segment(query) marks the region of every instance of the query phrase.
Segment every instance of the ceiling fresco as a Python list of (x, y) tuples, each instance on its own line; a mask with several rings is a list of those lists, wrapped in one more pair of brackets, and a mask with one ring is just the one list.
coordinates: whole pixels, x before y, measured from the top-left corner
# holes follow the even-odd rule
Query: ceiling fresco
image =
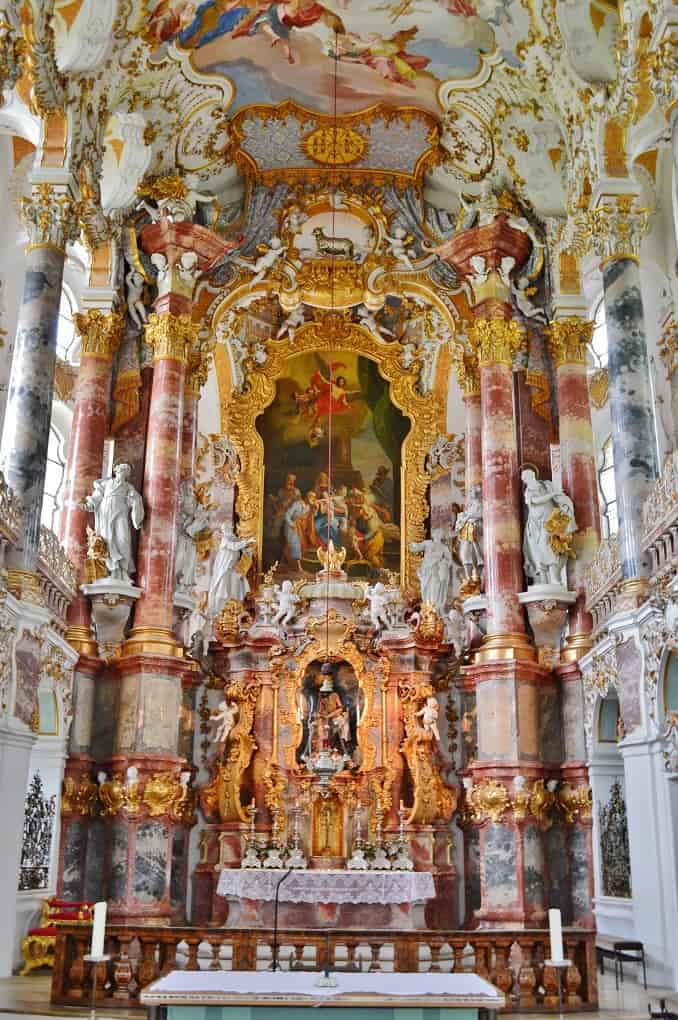
[(158, 0), (141, 28), (144, 39), (161, 53), (171, 45), (190, 53), (192, 66), (202, 72), (221, 74), (232, 81), (235, 91), (232, 110), (253, 104), (276, 103), (288, 98), (317, 112), (330, 113), (334, 110), (335, 72), (337, 112), (352, 113), (376, 102), (419, 107), (432, 112), (439, 112), (438, 89), (444, 80), (471, 78), (480, 68), (480, 55), (499, 51), (508, 63), (518, 65), (513, 48), (529, 27), (528, 13), (518, 0), (498, 3), (494, 0), (368, 0), (333, 0), (327, 4), (308, 0), (266, 4), (256, 0), (206, 0), (200, 4), (179, 0)]

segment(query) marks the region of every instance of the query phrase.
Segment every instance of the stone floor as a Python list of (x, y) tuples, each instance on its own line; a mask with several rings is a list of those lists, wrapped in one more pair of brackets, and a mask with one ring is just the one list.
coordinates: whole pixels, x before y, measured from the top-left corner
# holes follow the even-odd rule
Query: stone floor
[[(659, 998), (666, 998), (667, 1009), (678, 1013), (678, 993), (650, 987), (647, 992), (632, 977), (632, 967), (626, 966), (625, 971), (627, 980), (616, 991), (613, 974), (607, 973), (599, 979), (600, 1010), (597, 1016), (602, 1020), (646, 1020), (648, 1013), (648, 1002), (657, 1011)], [(46, 973), (25, 978), (14, 977), (0, 980), (0, 1014), (3, 1020), (23, 1020), (27, 1015), (39, 1020), (53, 1016), (81, 1017), (90, 1013), (87, 1008), (51, 1007), (49, 1003), (50, 976)], [(117, 1020), (140, 1020), (145, 1017), (145, 1010), (116, 1011), (114, 1015)], [(545, 1013), (515, 1013), (508, 1016), (517, 1020), (544, 1020)], [(568, 1013), (567, 1017), (591, 1020), (592, 1013)]]

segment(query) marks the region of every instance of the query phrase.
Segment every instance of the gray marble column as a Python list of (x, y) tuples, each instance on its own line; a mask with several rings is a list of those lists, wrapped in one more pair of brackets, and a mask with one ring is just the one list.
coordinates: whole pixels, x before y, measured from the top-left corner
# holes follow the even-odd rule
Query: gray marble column
[(24, 204), (30, 240), (11, 371), (2, 443), (2, 468), (9, 486), (23, 503), (22, 530), (18, 545), (10, 557), (10, 566), (33, 573), (37, 557), (51, 415), (59, 311), (65, 255), (65, 243), (72, 238), (74, 223), (72, 198), (65, 187), (42, 182), (33, 185), (32, 197)]
[(641, 548), (642, 524), (642, 508), (649, 489), (659, 473), (657, 438), (644, 321), (639, 264), (633, 256), (608, 260), (603, 268), (603, 274), (608, 346), (609, 397), (613, 431), (614, 466), (619, 524), (619, 539), (623, 578), (627, 580), (648, 576), (650, 563), (644, 558)]

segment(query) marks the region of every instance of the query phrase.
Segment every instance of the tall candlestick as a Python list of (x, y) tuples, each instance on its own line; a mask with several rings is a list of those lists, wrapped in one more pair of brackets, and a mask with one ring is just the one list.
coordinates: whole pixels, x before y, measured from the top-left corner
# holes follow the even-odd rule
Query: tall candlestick
[(555, 962), (564, 961), (562, 930), (561, 911), (558, 909), (549, 909), (550, 951), (551, 960)]
[(93, 921), (90, 955), (94, 958), (101, 958), (104, 954), (104, 947), (105, 931), (107, 908), (107, 903), (105, 901), (94, 904)]

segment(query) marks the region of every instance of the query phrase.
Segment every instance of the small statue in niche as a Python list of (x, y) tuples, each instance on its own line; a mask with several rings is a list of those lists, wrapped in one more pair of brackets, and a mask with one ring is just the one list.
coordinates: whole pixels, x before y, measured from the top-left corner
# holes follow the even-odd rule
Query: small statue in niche
[(131, 470), (129, 464), (123, 463), (115, 466), (112, 478), (95, 480), (92, 494), (84, 500), (84, 507), (93, 512), (95, 517), (95, 533), (105, 540), (107, 551), (106, 566), (109, 578), (131, 583), (130, 575), (135, 573), (135, 566), (132, 553), (132, 528), (139, 530), (144, 519), (144, 510), (142, 497), (128, 480)]
[(346, 688), (335, 684), (334, 667), (330, 662), (324, 662), (319, 673), (311, 669), (304, 679), (300, 701), (300, 720), (303, 726), (302, 740), (297, 752), (297, 761), (307, 762), (322, 752), (338, 757), (355, 755), (356, 747), (354, 735), (359, 716), (359, 695), (357, 689), (353, 696)]
[(281, 586), (275, 585), (275, 597), (277, 600), (277, 612), (273, 619), (274, 624), (286, 627), (292, 622), (297, 611), (297, 607), (302, 599), (294, 592), (294, 587), (291, 580), (284, 580)]
[(240, 539), (236, 537), (231, 524), (228, 522), (223, 525), (221, 541), (214, 563), (208, 599), (208, 617), (213, 620), (217, 618), (228, 601), (242, 602), (250, 589), (246, 575), (251, 558), (245, 554), (247, 550), (255, 545), (255, 538)]
[(390, 629), (391, 624), (388, 613), (388, 607), (391, 600), (391, 595), (382, 582), (378, 582), (373, 586), (368, 585), (365, 591), (366, 598), (369, 602), (369, 616), (372, 627), (379, 632), (382, 628)]
[(469, 594), (479, 594), (482, 586), (482, 571), (484, 567), (482, 505), (480, 487), (475, 487), (467, 507), (458, 514), (455, 523), (455, 532), (458, 542), (458, 557), (461, 562), (464, 575), (464, 583), (461, 594), (465, 596)]
[(440, 736), (438, 727), (439, 707), (437, 700), (433, 695), (426, 698), (424, 706), (414, 715), (421, 718), (422, 722), (422, 727), (426, 733), (430, 733), (435, 740), (437, 744), (440, 744)]
[(238, 706), (236, 702), (222, 699), (217, 707), (211, 712), (209, 717), (211, 722), (215, 724), (215, 731), (214, 738), (216, 743), (225, 744), (235, 724), (238, 713)]
[(410, 551), (415, 552), (423, 552), (423, 558), (418, 568), (417, 572), (420, 582), (422, 604), (427, 603), (433, 606), (439, 615), (443, 615), (449, 587), (452, 564), (452, 556), (449, 548), (444, 539), (444, 532), (440, 529), (433, 529), (430, 539), (410, 544)]
[(524, 498), (528, 513), (524, 532), (523, 547), (525, 573), (534, 584), (563, 586), (563, 571), (568, 559), (576, 555), (572, 549), (572, 536), (576, 529), (576, 525), (572, 501), (567, 495), (555, 489), (552, 482), (538, 479), (534, 470), (525, 468), (520, 474), (524, 487)]
[(197, 563), (196, 537), (208, 527), (209, 513), (198, 504), (193, 484), (189, 481), (184, 481), (180, 487), (179, 500), (178, 529), (175, 571), (177, 591), (190, 591), (194, 587)]
[(132, 321), (138, 330), (142, 329), (148, 318), (148, 316), (143, 299), (143, 295), (145, 283), (144, 277), (136, 268), (131, 267), (125, 277), (125, 281), (127, 289), (126, 294), (126, 302), (129, 316)]

